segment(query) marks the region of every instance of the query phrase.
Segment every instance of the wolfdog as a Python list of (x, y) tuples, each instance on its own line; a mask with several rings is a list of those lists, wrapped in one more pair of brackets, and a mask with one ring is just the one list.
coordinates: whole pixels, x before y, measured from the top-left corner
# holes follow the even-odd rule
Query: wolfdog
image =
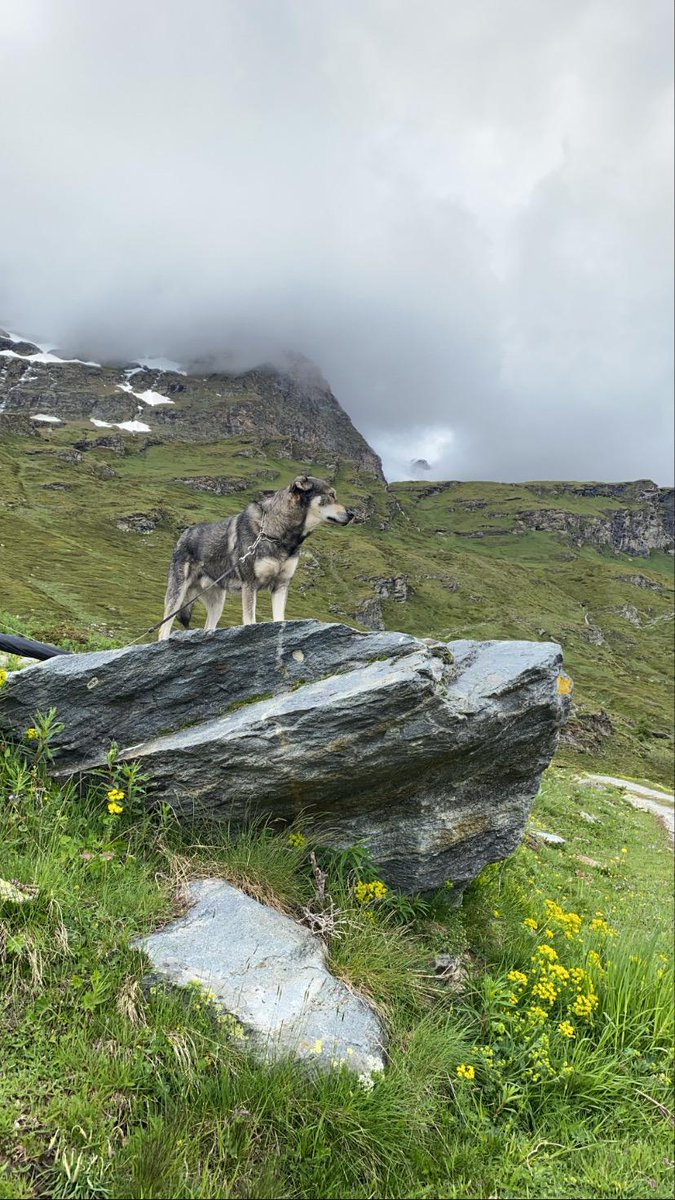
[(205, 630), (215, 629), (222, 614), (227, 592), (242, 591), (243, 625), (255, 623), (257, 591), (265, 587), (271, 591), (273, 621), (283, 621), (290, 581), (297, 567), (301, 545), (311, 532), (324, 521), (345, 526), (354, 519), (354, 513), (337, 502), (336, 491), (326, 480), (304, 475), (262, 501), (249, 504), (244, 512), (215, 523), (198, 524), (186, 529), (178, 540), (170, 566), (163, 621), (158, 640), (169, 638), (174, 616), (188, 629), (195, 601), (202, 600), (207, 612)]

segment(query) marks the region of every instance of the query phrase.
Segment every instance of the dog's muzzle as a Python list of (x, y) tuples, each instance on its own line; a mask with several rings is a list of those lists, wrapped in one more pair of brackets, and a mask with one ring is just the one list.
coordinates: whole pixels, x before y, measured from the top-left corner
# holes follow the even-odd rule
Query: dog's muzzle
[(327, 519), (332, 523), (336, 523), (344, 526), (354, 520), (356, 515), (354, 511), (347, 509), (346, 508), (344, 517), (332, 516)]

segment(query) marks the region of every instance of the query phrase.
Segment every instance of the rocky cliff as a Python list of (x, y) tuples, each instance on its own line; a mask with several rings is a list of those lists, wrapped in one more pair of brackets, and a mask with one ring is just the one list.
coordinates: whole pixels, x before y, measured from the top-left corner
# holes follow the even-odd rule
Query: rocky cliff
[(186, 372), (177, 365), (148, 359), (141, 363), (107, 365), (63, 358), (26, 341), (20, 341), (0, 329), (0, 411), (5, 429), (26, 431), (27, 427), (68, 426), (78, 438), (110, 427), (128, 435), (146, 435), (151, 442), (209, 443), (232, 437), (254, 435), (261, 441), (282, 440), (286, 458), (316, 457), (317, 453), (347, 460), (379, 479), (383, 478), (379, 458), (351, 422), (318, 370), (301, 356), (289, 357), (283, 368), (265, 366), (239, 374)]
[(561, 535), (575, 547), (588, 546), (646, 558), (653, 551), (673, 552), (675, 532), (673, 488), (660, 487), (650, 480), (618, 483), (572, 482), (468, 485), (480, 494), (466, 498), (467, 485), (454, 481), (435, 484), (411, 485), (409, 491), (420, 503), (432, 499), (437, 513), (449, 515), (437, 529), (438, 534), (453, 533), (462, 538), (475, 539), (523, 536), (533, 531)]

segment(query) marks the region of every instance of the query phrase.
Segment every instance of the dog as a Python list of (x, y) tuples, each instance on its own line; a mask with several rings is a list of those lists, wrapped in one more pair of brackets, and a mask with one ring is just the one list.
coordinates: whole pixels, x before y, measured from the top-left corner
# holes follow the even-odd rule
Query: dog
[(186, 529), (178, 540), (171, 563), (159, 640), (168, 639), (176, 615), (185, 628), (189, 626), (195, 602), (200, 599), (206, 608), (205, 630), (217, 628), (228, 592), (242, 592), (243, 625), (256, 623), (256, 594), (264, 587), (272, 592), (272, 621), (283, 621), (290, 582), (296, 570), (301, 546), (312, 531), (324, 522), (345, 526), (354, 519), (354, 512), (338, 503), (335, 489), (325, 480), (304, 474), (263, 501), (249, 504), (245, 511), (219, 522), (198, 524)]

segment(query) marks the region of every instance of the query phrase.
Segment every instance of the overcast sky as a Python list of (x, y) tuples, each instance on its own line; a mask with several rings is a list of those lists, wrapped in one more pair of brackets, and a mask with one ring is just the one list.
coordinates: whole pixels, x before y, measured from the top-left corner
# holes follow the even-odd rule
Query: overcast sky
[(382, 455), (390, 478), (409, 477), (411, 458), (427, 458), (436, 478), (672, 480), (672, 0), (184, 0), (0, 0), (0, 324), (102, 358), (217, 354), (219, 363), (240, 367), (295, 349), (316, 361), (353, 420)]

